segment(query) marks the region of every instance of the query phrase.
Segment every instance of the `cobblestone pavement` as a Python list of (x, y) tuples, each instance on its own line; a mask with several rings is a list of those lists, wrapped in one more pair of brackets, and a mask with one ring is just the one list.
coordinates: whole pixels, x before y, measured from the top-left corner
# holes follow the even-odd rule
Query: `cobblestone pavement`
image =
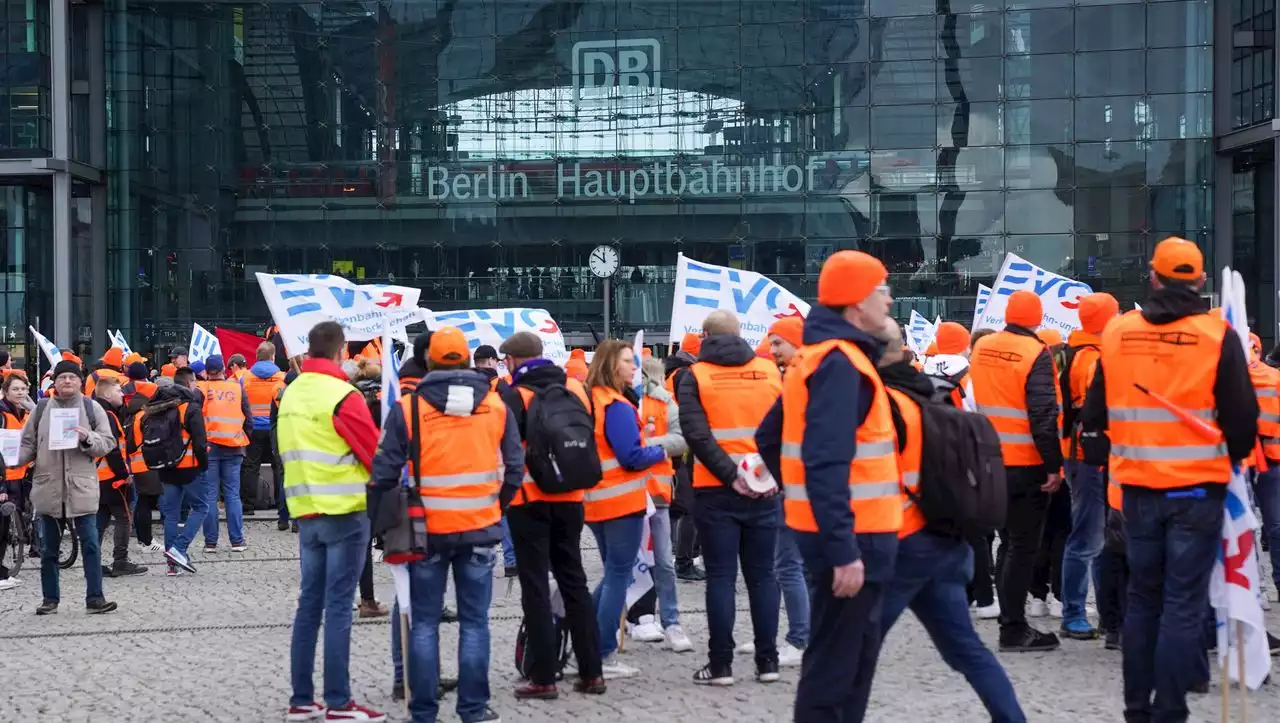
[[(192, 554), (199, 574), (172, 578), (164, 576), (161, 555), (133, 553), (133, 559), (151, 567), (148, 575), (106, 582), (107, 596), (121, 606), (113, 615), (89, 616), (83, 611), (83, 580), (79, 567), (63, 573), (62, 607), (56, 616), (37, 618), (33, 612), (40, 599), (38, 563), (23, 570), (21, 587), (0, 593), (0, 722), (63, 722), (280, 721), (288, 696), (288, 648), (298, 580), (296, 538), (260, 517), (247, 521), (250, 550), (245, 553)], [(518, 585), (508, 593), (506, 580), (496, 580), (492, 617), (492, 705), (507, 721), (643, 723), (649, 721), (788, 721), (798, 670), (784, 670), (783, 681), (769, 687), (741, 677), (753, 671), (749, 660), (738, 662), (739, 685), (725, 689), (695, 688), (689, 677), (705, 660), (707, 634), (701, 584), (681, 583), (682, 623), (699, 651), (681, 656), (629, 641), (623, 654), (644, 676), (612, 683), (606, 696), (589, 697), (568, 693), (555, 702), (517, 702), (514, 698), (513, 646), (520, 615)], [(1082, 723), (1120, 720), (1120, 657), (1097, 644), (1066, 641), (1058, 653), (1001, 655), (1031, 721)], [(965, 723), (988, 720), (966, 682), (942, 663), (920, 626), (908, 615), (889, 633), (879, 668), (868, 721)], [(388, 621), (359, 622), (354, 629), (350, 679), (357, 699), (404, 721), (403, 709), (391, 702)], [(1252, 720), (1275, 720), (1280, 707), (1280, 686), (1269, 685), (1251, 696)], [(1216, 693), (1193, 700), (1193, 721), (1217, 720), (1219, 699)], [(744, 640), (750, 625), (740, 582), (738, 638)], [(376, 579), (381, 600), (392, 598), (390, 574), (379, 568)], [(456, 651), (456, 625), (442, 628), (442, 651)], [(995, 622), (982, 622), (979, 629), (990, 646), (996, 642)], [(441, 721), (456, 721), (451, 695), (444, 700)], [(599, 560), (591, 550), (588, 576), (599, 580)], [(447, 654), (441, 662), (446, 674), (457, 667)], [(1269, 614), (1273, 628), (1280, 628), (1280, 614)]]

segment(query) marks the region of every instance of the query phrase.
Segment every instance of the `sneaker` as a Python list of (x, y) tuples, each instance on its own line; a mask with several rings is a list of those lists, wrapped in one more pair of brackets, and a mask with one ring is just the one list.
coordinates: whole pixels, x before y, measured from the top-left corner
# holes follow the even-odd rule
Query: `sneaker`
[(172, 547), (165, 551), (165, 556), (168, 561), (174, 565), (190, 573), (195, 573), (195, 569), (185, 554), (175, 548)]
[(559, 698), (559, 692), (557, 687), (554, 683), (547, 685), (543, 685), (529, 682), (517, 687), (514, 692), (515, 698), (519, 700), (553, 700)]
[(166, 576), (171, 577), (175, 577), (179, 576), (183, 574), (183, 570), (182, 570), (172, 563), (167, 563)]
[(36, 609), (36, 615), (42, 616), (47, 615), (56, 614), (58, 609), (59, 602), (45, 599)]
[(693, 677), (693, 681), (695, 685), (726, 687), (731, 686), (735, 683), (730, 666), (718, 668), (709, 664), (696, 672)]
[(164, 548), (163, 543), (158, 540), (153, 540), (149, 545), (143, 546), (143, 550), (147, 552), (154, 553), (163, 552)]
[(1028, 626), (1019, 631), (1015, 631), (1009, 634), (1001, 632), (998, 649), (1002, 652), (1044, 652), (1058, 649), (1060, 644), (1057, 636), (1051, 633), (1042, 632)]
[(676, 571), (676, 575), (679, 580), (699, 582), (706, 580), (706, 572), (693, 563), (687, 563), (682, 565), (677, 565)]
[(755, 646), (753, 642), (746, 642), (735, 647), (734, 651), (735, 655), (755, 655)]
[(331, 708), (326, 711), (324, 721), (360, 721), (366, 723), (383, 723), (388, 719), (386, 715), (360, 705), (352, 701), (344, 706), (337, 708)]
[(1062, 604), (1054, 595), (1050, 594), (1047, 599), (1048, 613), (1050, 617), (1057, 619), (1063, 619), (1063, 608)]
[(1060, 629), (1060, 633), (1069, 639), (1078, 640), (1095, 640), (1098, 636), (1098, 631), (1085, 620), (1075, 620), (1077, 621), (1065, 622)]
[(993, 601), (990, 605), (982, 606), (978, 606), (973, 609), (976, 617), (981, 620), (991, 620), (998, 619), (1001, 613), (1000, 605), (998, 601)]
[(111, 578), (115, 577), (115, 573), (111, 567), (107, 565), (102, 565), (101, 568), (102, 573), (101, 573), (104, 578)]
[(86, 603), (86, 612), (90, 614), (103, 614), (116, 611), (118, 607), (116, 603), (107, 601), (104, 599), (96, 599)]
[(385, 617), (389, 615), (390, 609), (385, 605), (375, 600), (363, 600), (359, 603), (358, 612), (358, 618), (374, 618)]
[(14, 578), (7, 578), (0, 581), (0, 590), (6, 590), (15, 588), (19, 585), (19, 581)]
[(691, 641), (679, 625), (672, 625), (664, 631), (666, 647), (677, 653), (691, 652), (694, 647)]
[(232, 543), (230, 549), (233, 552), (243, 552), (247, 551), (248, 547), (246, 541), (241, 541), (236, 543)]
[(1104, 640), (1104, 647), (1108, 650), (1122, 650), (1122, 638), (1119, 630), (1110, 630), (1105, 633)]
[(798, 667), (802, 664), (803, 654), (803, 650), (796, 647), (788, 643), (784, 642), (778, 649), (778, 664), (782, 667)]
[(777, 662), (769, 661), (762, 664), (757, 664), (756, 671), (756, 681), (763, 683), (772, 683), (780, 680), (779, 664)]
[(314, 704), (299, 706), (290, 706), (286, 713), (285, 720), (289, 722), (297, 722), (321, 720), (325, 715), (325, 709), (322, 705)]
[(290, 525), (289, 521), (286, 520), (282, 521), (278, 521), (277, 526), (278, 531), (284, 532), (290, 530)]
[(297, 521), (290, 521), (290, 531), (294, 534), (299, 534), (299, 529)]
[(205, 554), (215, 554), (219, 551), (216, 543), (205, 543), (203, 550)]
[(644, 615), (640, 617), (639, 622), (632, 627), (630, 633), (632, 639), (638, 642), (644, 642), (649, 643), (665, 641), (665, 636), (662, 629), (654, 615)]
[(138, 575), (147, 573), (149, 568), (128, 561), (118, 562), (113, 564), (113, 577), (121, 577)]
[(574, 691), (581, 694), (602, 695), (607, 692), (607, 685), (604, 677), (599, 677), (591, 680), (579, 679), (574, 685)]
[(641, 673), (638, 669), (628, 666), (618, 661), (616, 653), (610, 655), (602, 661), (602, 667), (603, 677), (607, 680), (636, 677)]
[(486, 707), (484, 711), (480, 716), (467, 720), (464, 719), (464, 723), (501, 723), (501, 716), (490, 708)]
[(1036, 598), (1032, 598), (1028, 604), (1026, 614), (1028, 617), (1039, 618), (1047, 617), (1049, 613), (1049, 607), (1047, 601)]

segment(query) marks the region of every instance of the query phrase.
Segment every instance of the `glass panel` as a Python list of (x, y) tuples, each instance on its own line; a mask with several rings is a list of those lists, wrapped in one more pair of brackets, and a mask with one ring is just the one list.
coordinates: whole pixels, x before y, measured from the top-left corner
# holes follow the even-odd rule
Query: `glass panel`
[(879, 104), (926, 102), (933, 102), (937, 97), (934, 75), (935, 61), (912, 61), (890, 62), (873, 65), (877, 69), (872, 79), (872, 102)]
[(1211, 4), (1206, 0), (1179, 0), (1175, 2), (1163, 2), (1146, 5), (1147, 19), (1147, 47), (1173, 47), (1203, 45), (1209, 45), (1212, 41), (1212, 23)]
[(1081, 96), (1134, 95), (1142, 93), (1145, 85), (1146, 57), (1142, 51), (1120, 51), (1083, 53), (1076, 56), (1076, 93)]
[(1212, 228), (1212, 189), (1201, 186), (1163, 186), (1150, 188), (1150, 206), (1151, 228), (1169, 230), (1181, 236), (1192, 238), (1189, 234)]
[(1067, 53), (1074, 51), (1074, 10), (1067, 8), (1009, 13), (1007, 25), (1008, 30), (1005, 44), (1006, 52), (1010, 54), (1032, 54)]
[(1058, 55), (1034, 55), (1008, 57), (1005, 62), (1006, 97), (1016, 99), (1057, 98), (1071, 97), (1074, 93), (1074, 56), (1069, 54)]
[(1145, 181), (1145, 152), (1141, 144), (1134, 142), (1106, 142), (1104, 143), (1077, 143), (1076, 148), (1076, 182), (1079, 187), (1102, 186), (1141, 186)]
[(876, 106), (871, 109), (871, 147), (876, 148), (912, 148), (937, 145), (939, 136), (938, 122), (935, 116), (935, 106)]
[(959, 101), (986, 101), (999, 99), (1002, 85), (1002, 63), (1000, 57), (990, 58), (963, 58), (953, 61), (941, 61), (937, 62), (938, 86), (938, 98)]
[(878, 60), (893, 61), (924, 59), (931, 59), (937, 56), (938, 31), (936, 25), (936, 17), (932, 15), (890, 18), (883, 21), (882, 38)]
[(1072, 104), (1071, 100), (1041, 100), (1032, 102), (1009, 102), (1004, 105), (1005, 133), (1008, 142), (1016, 144), (1068, 143), (1073, 140)]
[(1096, 7), (1079, 7), (1076, 12), (1076, 49), (1082, 51), (1123, 50), (1143, 47), (1145, 36), (1145, 6), (1141, 4), (1110, 4)]
[(1005, 221), (1006, 232), (1010, 234), (1031, 234), (1058, 233), (1071, 228), (1071, 204), (1074, 198), (1074, 193), (1070, 191), (1044, 190), (1008, 191)]
[(1162, 49), (1149, 51), (1149, 61), (1147, 67), (1147, 90), (1151, 93), (1195, 92), (1212, 90), (1212, 57), (1210, 48), (1199, 47), (1195, 48)]
[(1077, 231), (1091, 232), (1104, 231), (1140, 231), (1147, 227), (1147, 193), (1143, 188), (1114, 187), (1081, 189), (1077, 191), (1074, 211), (1074, 224)]
[(1211, 184), (1213, 180), (1213, 159), (1212, 140), (1186, 140), (1184, 141), (1158, 141), (1147, 144), (1147, 183), (1151, 185), (1184, 185)]
[(1072, 145), (1061, 145), (1025, 146), (1008, 146), (1005, 150), (1005, 173), (1006, 183), (1009, 188), (1025, 189), (1032, 188), (1037, 189), (1070, 188), (1074, 183), (1075, 166)]

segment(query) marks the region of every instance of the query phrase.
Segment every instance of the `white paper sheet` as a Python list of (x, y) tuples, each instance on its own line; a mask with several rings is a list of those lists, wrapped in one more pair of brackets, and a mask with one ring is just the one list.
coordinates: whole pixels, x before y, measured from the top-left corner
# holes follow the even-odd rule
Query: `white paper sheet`
[(78, 442), (78, 435), (76, 430), (79, 425), (81, 408), (77, 407), (72, 409), (49, 409), (49, 450), (54, 451), (76, 449)]
[(0, 454), (2, 454), (6, 464), (10, 467), (17, 467), (20, 451), (20, 445), (22, 430), (16, 430), (6, 429), (0, 431)]

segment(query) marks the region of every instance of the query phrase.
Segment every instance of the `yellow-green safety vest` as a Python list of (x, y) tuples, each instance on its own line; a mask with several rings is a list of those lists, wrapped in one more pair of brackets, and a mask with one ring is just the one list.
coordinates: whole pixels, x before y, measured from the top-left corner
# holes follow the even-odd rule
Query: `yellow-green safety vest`
[(346, 396), (357, 391), (350, 384), (323, 373), (303, 373), (296, 378), (280, 402), (277, 431), (279, 453), (284, 469), (284, 492), (290, 515), (295, 518), (314, 515), (341, 515), (365, 510), (369, 472), (358, 460), (348, 444), (337, 432), (333, 423), (334, 411)]

